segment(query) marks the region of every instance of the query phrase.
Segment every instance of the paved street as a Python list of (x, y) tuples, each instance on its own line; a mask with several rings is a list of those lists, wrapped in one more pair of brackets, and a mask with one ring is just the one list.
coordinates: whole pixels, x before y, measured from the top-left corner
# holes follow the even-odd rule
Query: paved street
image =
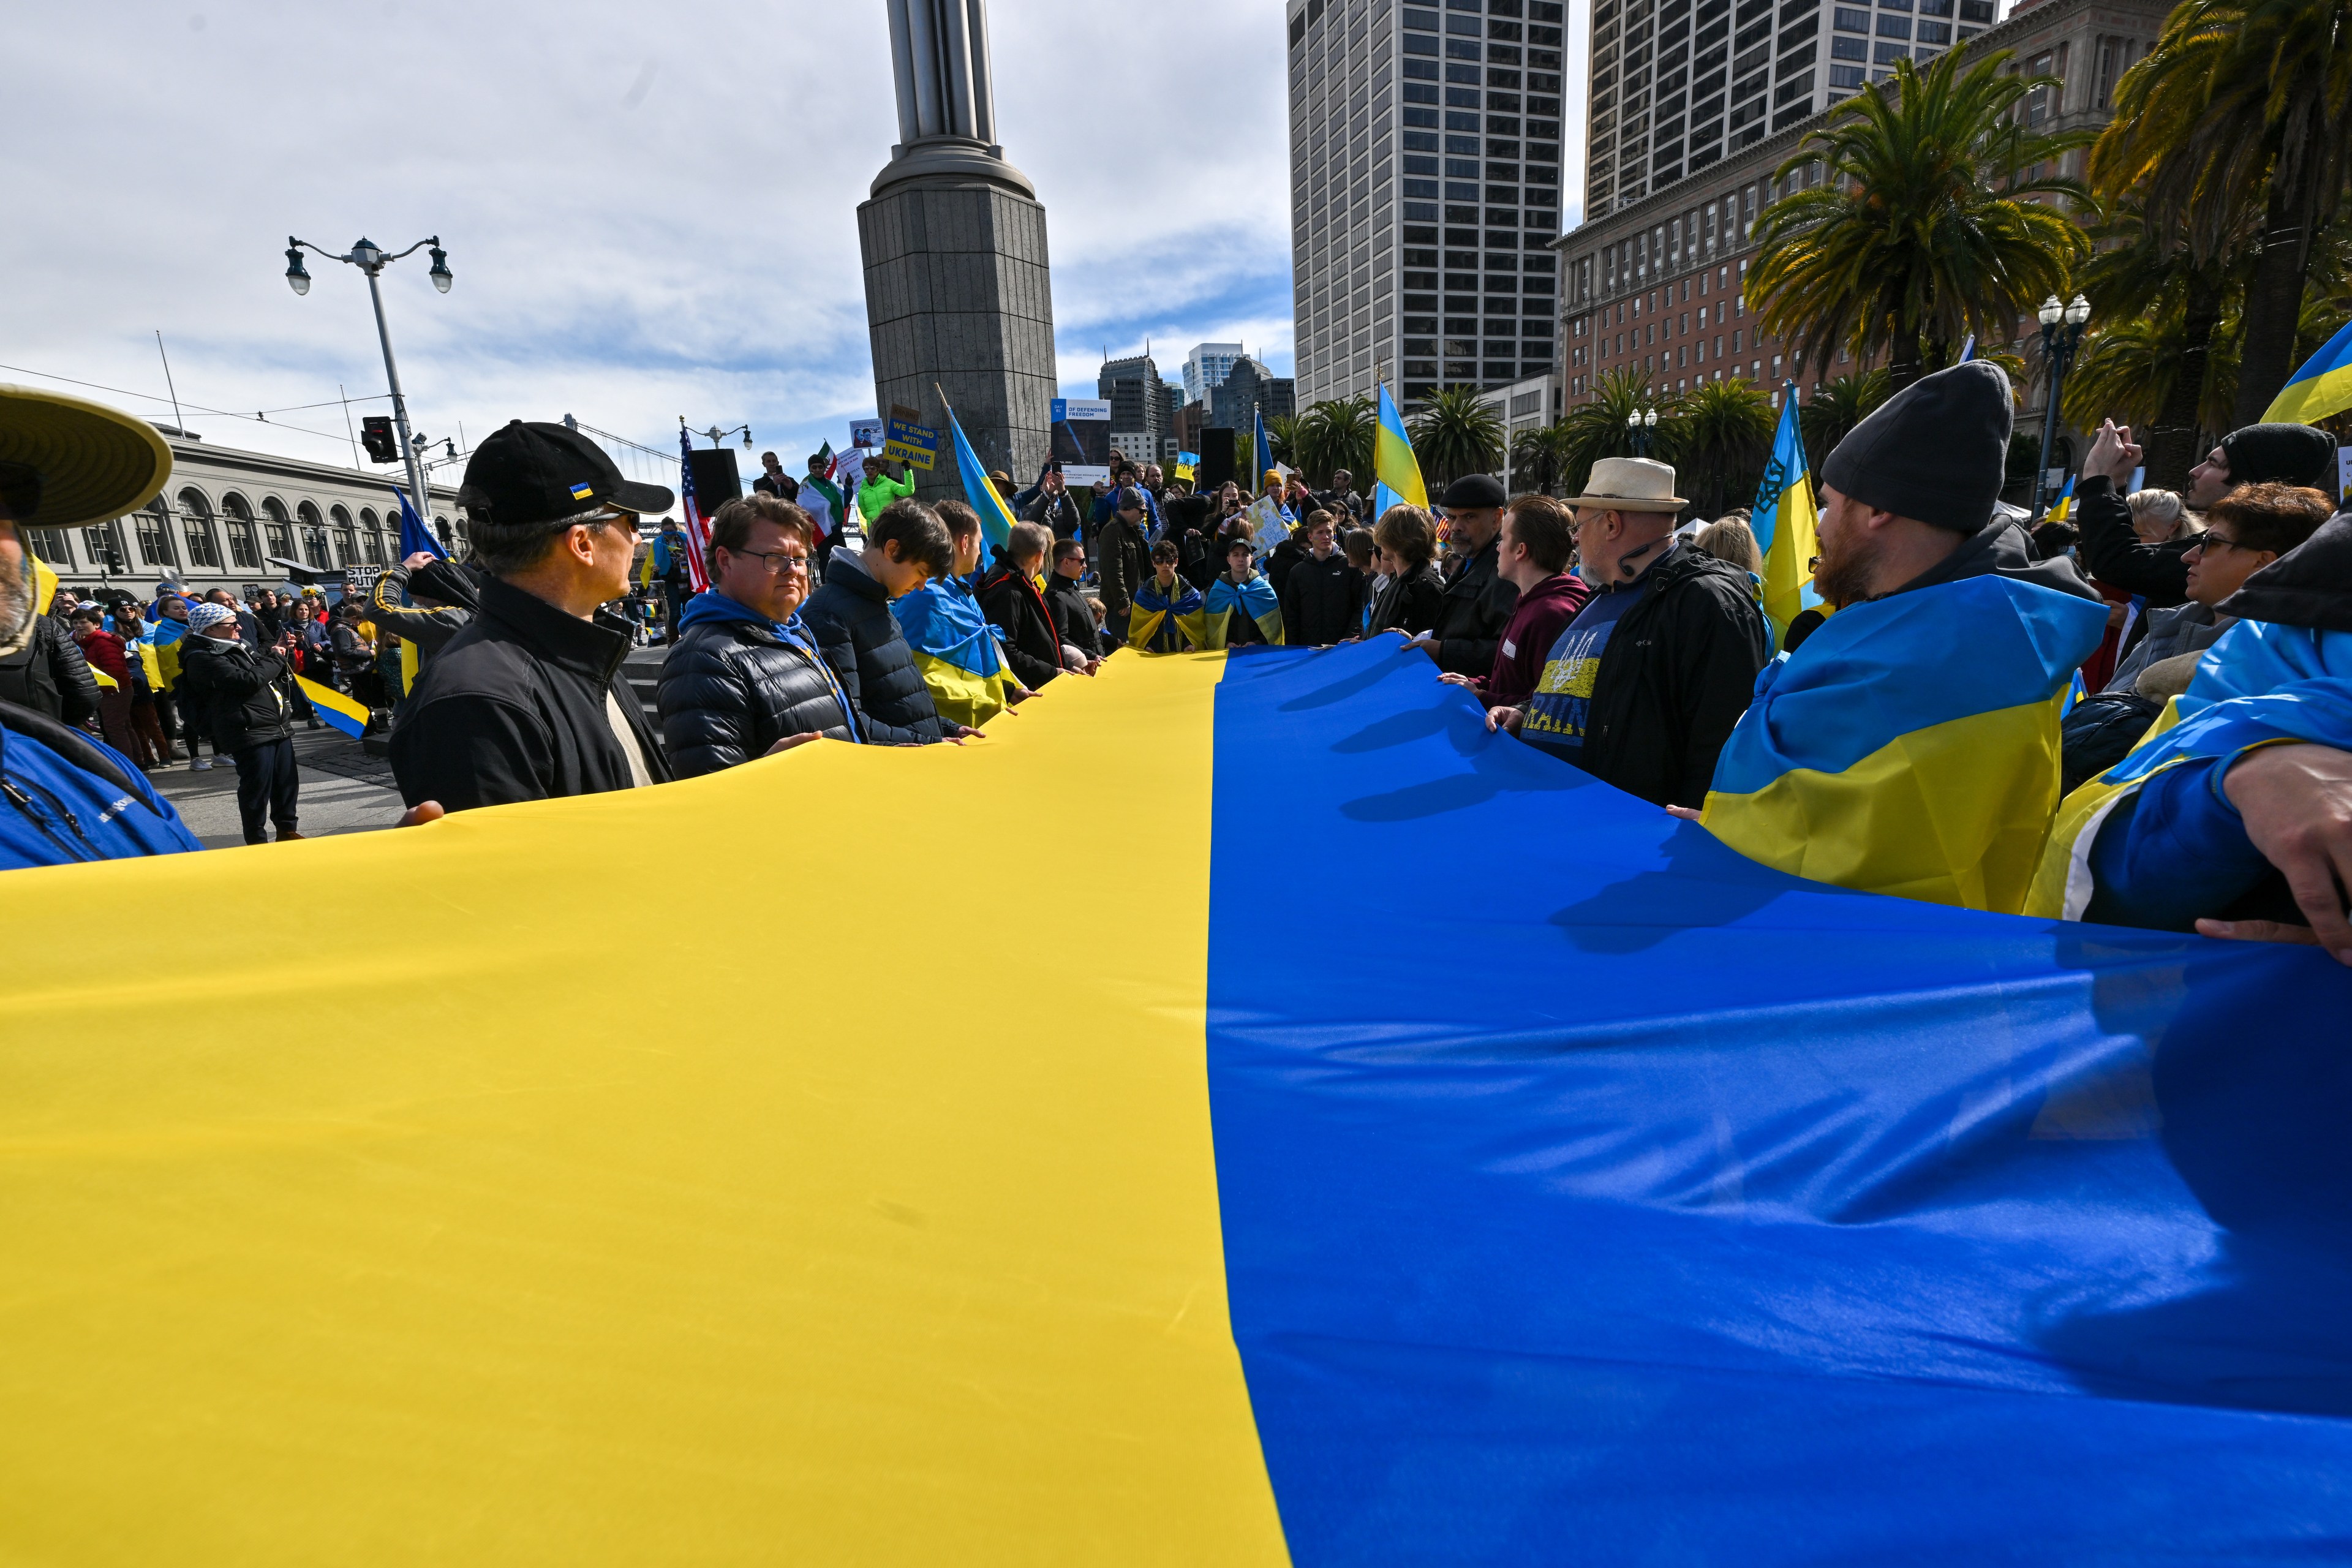
[[(359, 743), (329, 728), (316, 731), (298, 731), (294, 739), (301, 777), (299, 830), (308, 837), (389, 828), (404, 810), (387, 762), (366, 755)], [(245, 842), (236, 799), (236, 774), (232, 764), (221, 761), (206, 772), (190, 772), (184, 761), (160, 768), (148, 774), (160, 792), (172, 801), (189, 827), (208, 848), (240, 845)]]

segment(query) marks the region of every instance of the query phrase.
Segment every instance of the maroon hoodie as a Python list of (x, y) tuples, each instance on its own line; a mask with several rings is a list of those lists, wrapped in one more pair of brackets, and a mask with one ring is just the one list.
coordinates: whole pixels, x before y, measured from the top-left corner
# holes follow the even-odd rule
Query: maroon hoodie
[(1591, 596), (1590, 587), (1571, 574), (1554, 574), (1522, 593), (1501, 635), (1491, 672), (1475, 686), (1490, 706), (1520, 706), (1533, 694), (1550, 649), (1562, 629), (1573, 619)]

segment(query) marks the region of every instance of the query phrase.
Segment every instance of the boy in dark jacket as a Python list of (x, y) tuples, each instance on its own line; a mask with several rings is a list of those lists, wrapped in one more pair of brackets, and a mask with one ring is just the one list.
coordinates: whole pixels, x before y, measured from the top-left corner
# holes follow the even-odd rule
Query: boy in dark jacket
[(278, 841), (298, 840), (299, 773), (291, 742), (292, 675), (278, 653), (247, 647), (241, 639), (241, 623), (232, 607), (207, 602), (191, 610), (190, 633), (181, 644), (182, 679), (207, 717), (217, 752), (235, 758), (241, 822), (247, 844), (268, 842), (268, 826), (274, 819)]
[(1302, 532), (1306, 553), (1294, 566), (1279, 592), (1286, 642), (1293, 647), (1325, 647), (1359, 635), (1363, 620), (1365, 578), (1337, 549), (1334, 521), (1328, 511), (1310, 512)]
[(1591, 597), (1591, 588), (1566, 570), (1574, 554), (1575, 529), (1572, 510), (1563, 503), (1545, 495), (1522, 496), (1506, 511), (1496, 543), (1500, 574), (1518, 595), (1510, 620), (1505, 625), (1490, 670), (1484, 678), (1448, 673), (1440, 678), (1444, 682), (1472, 688), (1488, 706), (1518, 706), (1533, 696), (1552, 646)]
[(865, 740), (875, 744), (926, 744), (974, 732), (942, 721), (889, 603), (952, 571), (952, 543), (946, 525), (931, 507), (907, 496), (891, 502), (866, 523), (866, 546), (863, 553), (836, 550), (828, 563), (825, 583), (810, 598), (801, 614), (863, 719)]

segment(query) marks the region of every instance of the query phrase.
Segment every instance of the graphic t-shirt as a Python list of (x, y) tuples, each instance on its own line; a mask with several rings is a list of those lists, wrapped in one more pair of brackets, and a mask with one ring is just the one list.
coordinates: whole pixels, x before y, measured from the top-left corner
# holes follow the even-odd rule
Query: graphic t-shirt
[(1535, 691), (1526, 705), (1522, 738), (1573, 763), (1580, 758), (1596, 678), (1604, 648), (1616, 625), (1645, 595), (1650, 574), (1646, 573), (1636, 584), (1611, 591), (1598, 592), (1556, 639), (1547, 658)]

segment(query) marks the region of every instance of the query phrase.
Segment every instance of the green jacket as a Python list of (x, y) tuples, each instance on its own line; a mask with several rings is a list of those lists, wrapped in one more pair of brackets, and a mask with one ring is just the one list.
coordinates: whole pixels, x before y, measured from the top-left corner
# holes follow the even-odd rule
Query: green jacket
[(913, 495), (915, 487), (911, 479), (892, 480), (877, 475), (866, 477), (857, 487), (856, 499), (860, 517), (869, 523), (886, 507), (896, 500)]

